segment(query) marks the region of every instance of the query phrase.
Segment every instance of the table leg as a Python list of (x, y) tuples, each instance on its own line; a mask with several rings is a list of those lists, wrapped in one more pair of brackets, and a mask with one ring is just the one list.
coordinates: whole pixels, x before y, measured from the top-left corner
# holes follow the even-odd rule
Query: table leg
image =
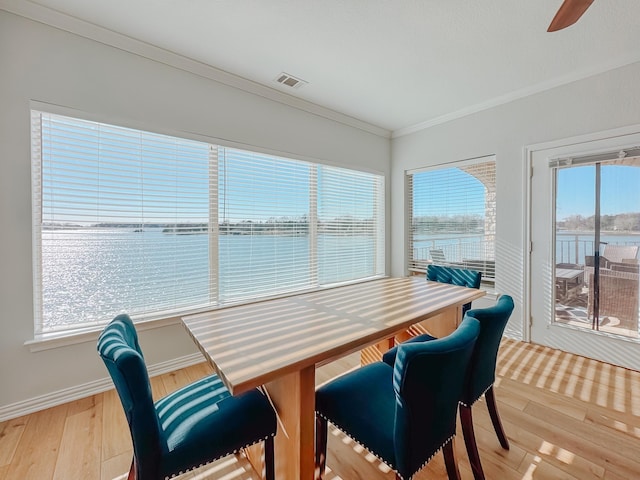
[(461, 322), (462, 316), (462, 306), (448, 308), (440, 314), (422, 322), (419, 325), (425, 329), (429, 334), (437, 338), (441, 338), (450, 334), (456, 329)]
[(278, 430), (275, 440), (275, 455), (276, 479), (281, 480), (313, 480), (314, 476), (315, 380), (315, 365), (284, 376), (265, 385), (266, 389), (278, 415)]

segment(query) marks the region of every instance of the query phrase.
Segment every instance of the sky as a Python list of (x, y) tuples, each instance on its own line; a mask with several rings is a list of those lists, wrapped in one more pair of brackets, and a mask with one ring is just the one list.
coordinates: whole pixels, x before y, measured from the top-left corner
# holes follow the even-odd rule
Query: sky
[[(311, 163), (229, 148), (126, 128), (42, 113), (42, 206), (44, 222), (84, 224), (111, 223), (204, 223), (209, 221), (210, 208), (218, 208), (219, 222), (266, 221), (270, 219), (297, 219), (310, 214), (312, 191), (316, 191), (318, 218), (322, 221), (348, 216), (360, 219), (372, 219), (376, 214), (377, 189), (384, 193), (381, 176), (329, 166), (315, 166)], [(219, 165), (216, 183), (214, 173), (215, 165)], [(209, 195), (218, 196), (216, 201), (209, 201)]]
[(470, 215), (483, 217), (485, 213), (485, 188), (480, 180), (456, 167), (429, 170), (413, 174), (413, 217), (430, 216), (445, 216)]
[[(556, 209), (557, 220), (563, 220), (573, 215), (592, 216), (595, 212), (595, 166), (591, 165), (558, 169), (558, 179)], [(601, 169), (601, 215), (609, 215), (640, 212), (640, 168), (634, 166), (612, 165), (603, 165)]]

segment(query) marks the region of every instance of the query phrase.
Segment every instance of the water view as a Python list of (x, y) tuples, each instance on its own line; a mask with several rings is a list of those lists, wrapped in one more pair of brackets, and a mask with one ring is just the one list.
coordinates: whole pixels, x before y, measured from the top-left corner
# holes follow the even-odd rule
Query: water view
[(74, 324), (91, 325), (111, 318), (120, 312), (137, 313), (153, 311), (170, 311), (187, 307), (191, 308), (273, 294), (287, 290), (308, 288), (316, 284), (323, 285), (376, 275), (373, 237), (368, 235), (318, 235), (317, 280), (313, 276), (308, 235), (220, 235), (218, 243), (218, 276), (212, 268), (209, 238), (207, 234), (173, 234), (164, 232), (162, 227), (140, 229), (120, 228), (92, 230), (59, 230), (42, 232), (43, 312), (45, 323), (53, 329)]

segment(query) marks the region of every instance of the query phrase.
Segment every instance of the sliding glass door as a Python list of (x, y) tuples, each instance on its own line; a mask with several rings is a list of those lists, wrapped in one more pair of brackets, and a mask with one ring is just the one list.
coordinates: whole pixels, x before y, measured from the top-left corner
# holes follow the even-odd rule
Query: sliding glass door
[(550, 165), (555, 183), (555, 214), (554, 243), (556, 247), (556, 262), (554, 266), (555, 290), (555, 321), (575, 326), (634, 338), (638, 338), (638, 250), (640, 243), (640, 159), (636, 157), (597, 161), (589, 160), (588, 156), (583, 162), (577, 161), (564, 166), (562, 161), (552, 161)]
[(606, 139), (582, 144), (531, 151), (530, 210), (530, 287), (531, 341), (632, 368), (640, 368), (638, 312), (639, 307), (640, 191), (640, 150), (633, 145), (640, 145), (640, 135), (633, 135), (624, 142), (619, 138)]

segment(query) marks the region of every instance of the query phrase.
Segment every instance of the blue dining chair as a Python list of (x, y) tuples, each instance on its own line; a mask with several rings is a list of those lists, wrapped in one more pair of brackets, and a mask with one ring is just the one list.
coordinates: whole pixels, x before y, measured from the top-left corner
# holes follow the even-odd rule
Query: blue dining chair
[(157, 480), (170, 478), (234, 453), (245, 447), (264, 441), (265, 450), (266, 480), (274, 480), (274, 462), (273, 437), (276, 432), (276, 415), (267, 397), (256, 389), (237, 396), (232, 396), (216, 374), (211, 375), (179, 389), (154, 403), (147, 370), (134, 325), (129, 316), (124, 314), (116, 317), (104, 330), (98, 339), (98, 351), (108, 370), (117, 390), (128, 422), (133, 444), (134, 454), (128, 480)]
[[(502, 295), (493, 307), (469, 310), (465, 316), (479, 320), (480, 326), (480, 333), (474, 349), (469, 369), (469, 374), (460, 403), (460, 417), (467, 451), (475, 480), (481, 480), (485, 478), (480, 459), (474, 432), (471, 407), (484, 393), (487, 406), (493, 426), (502, 447), (508, 450), (509, 444), (498, 413), (493, 386), (495, 381), (495, 374), (498, 350), (506, 326), (514, 308), (514, 303), (512, 297), (508, 295)], [(397, 362), (398, 348), (404, 345), (424, 342), (429, 343), (438, 339), (427, 335), (419, 335), (386, 352), (383, 356), (383, 362), (389, 365), (393, 365)]]
[[(427, 266), (426, 276), (426, 280), (478, 289), (480, 288), (481, 283), (482, 273), (477, 271), (431, 264)], [(400, 339), (405, 339), (407, 335), (413, 335), (410, 341), (425, 341), (435, 338), (424, 332), (424, 328), (419, 323), (407, 329), (406, 334)], [(472, 304), (470, 302), (462, 306), (462, 319), (467, 311), (471, 308)], [(385, 356), (395, 356), (394, 346)], [(394, 343), (398, 343), (398, 339), (394, 339)]]
[[(427, 266), (426, 277), (427, 280), (450, 284), (472, 288), (479, 289), (481, 284), (482, 273), (477, 271), (431, 264)], [(462, 306), (462, 316), (471, 308), (471, 302)]]
[(456, 331), (440, 340), (402, 345), (398, 348), (397, 358), (393, 367), (381, 362), (372, 363), (345, 375), (317, 389), (316, 394), (316, 467), (321, 479), (325, 471), (328, 421), (346, 433), (393, 469), (398, 480), (410, 480), (442, 447), (449, 480), (456, 480), (460, 478), (454, 452), (452, 439), (455, 435), (457, 407), (461, 397), (471, 354), (479, 332), (479, 321), (467, 316)]

